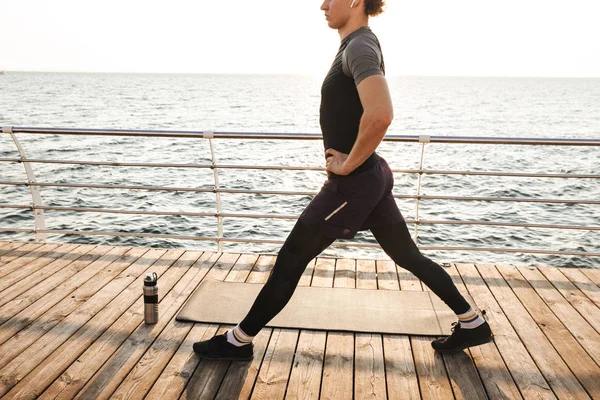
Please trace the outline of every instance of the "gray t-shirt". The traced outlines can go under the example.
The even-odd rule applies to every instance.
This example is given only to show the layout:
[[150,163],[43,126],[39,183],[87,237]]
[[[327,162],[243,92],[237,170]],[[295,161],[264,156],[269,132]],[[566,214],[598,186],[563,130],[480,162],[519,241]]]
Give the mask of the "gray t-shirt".
[[373,75],[384,75],[383,59],[379,41],[369,27],[365,26],[352,33],[346,38],[349,42],[342,55],[342,68],[343,72],[346,76],[353,77],[356,86],[366,78]]

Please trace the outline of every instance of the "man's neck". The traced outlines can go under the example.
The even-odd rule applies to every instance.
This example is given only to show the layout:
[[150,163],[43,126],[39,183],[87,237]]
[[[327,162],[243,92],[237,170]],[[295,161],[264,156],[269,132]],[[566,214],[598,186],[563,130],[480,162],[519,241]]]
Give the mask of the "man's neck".
[[364,26],[368,26],[368,16],[367,18],[361,19],[354,21],[350,21],[345,25],[339,29],[338,28],[338,32],[340,36],[340,41],[343,41],[348,35]]

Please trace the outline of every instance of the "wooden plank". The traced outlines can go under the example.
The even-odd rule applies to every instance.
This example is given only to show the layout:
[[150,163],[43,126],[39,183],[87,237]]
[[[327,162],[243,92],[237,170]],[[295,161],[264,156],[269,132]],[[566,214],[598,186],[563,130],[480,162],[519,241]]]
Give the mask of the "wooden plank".
[[[2,260],[2,256],[3,257],[13,251],[26,244],[26,242],[12,241],[9,242],[5,241],[0,241],[0,260]],[[2,262],[0,261],[0,265],[2,265]]]
[[398,274],[398,270],[395,264],[392,260],[376,260],[377,286],[380,290],[390,290],[395,291],[400,290],[400,280]]
[[289,378],[297,342],[299,335],[299,331],[294,329],[273,329],[270,341],[260,369],[252,395],[251,399],[283,399]]
[[8,288],[13,287],[16,285],[22,280],[34,274],[42,273],[47,269],[57,262],[61,262],[64,267],[64,258],[69,256],[71,252],[80,245],[74,244],[64,244],[58,246],[43,256],[39,257],[14,271],[6,275],[0,279],[0,293]]
[[[383,351],[383,340],[381,334],[355,333],[354,376],[354,395],[355,399],[387,399],[386,388],[385,371]],[[378,277],[381,272],[385,277],[391,277],[397,281],[397,277],[385,273],[385,271],[377,271],[375,260],[360,260],[359,262],[361,271],[368,272],[361,276],[373,276]],[[358,279],[355,286],[359,289],[366,289],[377,290],[378,286],[378,280],[368,279],[365,281]],[[337,263],[336,265],[336,275],[337,273]],[[351,286],[352,282],[347,286]]]
[[454,395],[446,372],[446,368],[441,354],[434,351],[431,346],[431,338],[424,336],[413,336],[411,340],[415,364],[419,381],[419,385],[422,399],[453,399]]
[[325,355],[325,348],[327,335],[324,331],[303,330],[300,335],[292,370],[285,397],[287,399],[319,399],[321,380],[323,369],[323,362]]
[[[227,400],[234,397],[228,397],[228,392],[239,393],[238,399],[248,399],[251,397],[253,388],[264,358],[273,330],[270,328],[264,328],[258,334],[253,341],[254,347],[254,358],[250,364],[246,362],[233,362],[224,378],[220,390],[217,394],[217,398]],[[276,260],[276,256],[261,255],[247,279],[246,283],[265,283],[268,278]],[[226,386],[230,386],[230,391]],[[242,379],[235,379],[238,377]]]
[[539,267],[538,269],[552,284],[560,293],[580,314],[597,332],[600,332],[600,308],[584,294],[557,268]]
[[[446,364],[442,354],[434,351],[431,345],[432,338],[427,336],[411,336],[411,344],[413,349],[413,353],[422,399],[455,398],[449,376],[446,368]],[[431,291],[426,285],[422,284],[423,291]]]
[[[198,364],[199,359],[194,353],[192,347],[193,343],[199,340],[203,340],[208,339],[216,334],[217,330],[217,325],[202,324],[190,324],[186,322],[175,322],[178,324],[182,324],[191,329],[183,342],[157,379],[149,393],[147,398],[177,398],[183,390]],[[242,255],[237,261],[227,276],[225,280],[243,282],[251,271],[258,258],[256,255]],[[179,343],[179,339],[172,342]],[[142,365],[143,360],[137,364]]]
[[[411,343],[408,335],[391,335],[387,334],[382,336],[383,342],[383,346],[386,382],[387,386],[387,394],[389,399],[405,399],[409,400],[421,398],[414,360],[413,359]],[[400,280],[396,266],[393,261],[387,260],[377,260],[378,286],[383,290],[400,290]]]
[[[347,283],[336,287],[346,287],[363,289],[378,290],[378,272],[376,268],[376,261],[374,260],[358,259],[360,260],[356,260],[356,274],[352,269],[350,275],[351,279],[349,279]],[[337,262],[336,265],[336,276],[338,272]],[[339,264],[343,260],[338,260]]]
[[[140,258],[134,257],[124,258],[128,261],[116,263],[128,264],[126,269],[96,293],[49,331],[10,362],[0,373],[6,377],[10,378],[10,383],[1,387],[3,391],[11,386],[15,387],[11,393],[23,391],[26,393],[31,387],[27,384],[35,374],[31,374],[25,381],[21,382],[26,375],[35,370],[45,376],[45,368],[49,369],[50,373],[58,372],[55,364],[65,361],[59,354],[63,351],[69,352],[78,347],[62,346],[66,341],[84,342],[82,351],[97,337],[106,329],[102,324],[109,325],[128,308],[129,304],[124,305],[118,300],[114,299],[126,288],[143,272],[158,259],[153,254],[159,255],[163,254],[165,250],[132,249],[132,256],[137,251]],[[105,314],[111,315],[112,319],[106,321]],[[121,310],[113,312],[113,308],[120,308]],[[95,329],[100,332],[94,337]],[[138,294],[141,286],[136,287]],[[58,349],[54,356],[50,355]],[[137,260],[132,264],[131,259]],[[81,353],[74,355],[74,359]],[[91,324],[86,324],[91,320]]]
[[39,246],[40,245],[28,245],[24,246],[19,249],[12,252],[7,256],[7,260],[14,253],[19,255],[11,261],[1,266],[0,271],[0,278],[4,278],[1,281],[8,275],[19,271],[31,263],[36,262],[40,265],[44,265],[54,260],[60,256],[65,255],[61,252],[54,252],[61,244],[50,243]]
[[[299,330],[293,329],[274,329],[261,366],[257,378],[252,394],[251,398],[256,399],[282,399],[284,398],[290,377],[294,355],[296,349],[300,334]],[[318,268],[315,268],[314,274],[317,275]],[[312,281],[319,278],[315,276]],[[306,282],[306,275],[303,274],[305,278]]]
[[[251,363],[247,362],[231,362],[222,380],[215,384],[217,390],[214,396],[215,399],[222,399],[249,398],[249,392],[242,396],[241,392],[251,390],[254,380],[258,373],[258,367],[265,353],[272,330],[269,328],[265,328],[253,339],[254,351],[254,359]],[[242,265],[239,272],[234,275],[228,276],[227,280],[238,282],[250,282],[252,271],[258,260],[258,256],[245,255],[247,261]],[[270,258],[265,259],[269,262],[274,262],[274,258]],[[264,275],[261,279],[267,279]],[[212,389],[210,393],[215,393]]]
[[[182,268],[177,268],[177,274],[173,277],[164,272],[181,256],[182,250],[172,250],[166,253],[162,249],[159,254],[164,253],[158,261],[154,263],[145,271],[138,270],[139,278],[130,280],[129,286],[115,297],[57,349],[51,354],[9,393],[18,397],[29,396],[36,397],[57,378],[63,370],[67,369],[74,363],[75,369],[81,369],[89,366],[87,359],[91,353],[90,348],[98,345],[102,347],[103,362],[110,357],[114,350],[111,346],[118,347],[115,342],[121,343],[142,320],[143,310],[143,303],[141,293],[143,282],[144,273],[151,270],[159,275],[163,289],[168,292],[183,273]],[[102,339],[108,336],[112,338],[107,341]],[[131,326],[128,331],[122,326]],[[130,275],[132,276],[137,273],[131,270]],[[81,378],[74,373],[75,378]]]
[[[73,398],[76,394],[131,335],[134,330],[139,327],[143,320],[143,301],[141,297],[141,289],[144,272],[139,278],[135,281],[112,302],[123,305],[122,309],[107,306],[97,317],[97,322],[89,321],[85,337],[80,340],[73,338],[61,347],[66,353],[62,354],[58,351],[52,355],[59,359],[52,364],[61,365],[63,359],[67,361],[61,370],[67,369],[43,393],[41,398],[48,399],[60,398],[64,399]],[[161,301],[159,305],[159,319],[165,318],[164,310],[168,301],[166,296],[187,269],[205,274],[210,268],[216,259],[211,259],[212,253],[204,253],[201,257],[199,252],[187,252],[176,260],[177,253],[167,254],[157,263],[153,264],[147,271],[156,272],[159,277],[159,294]],[[80,354],[74,362],[68,359],[69,353]],[[117,318],[118,314],[126,305],[131,305],[122,315]],[[88,344],[85,339],[94,341]],[[115,322],[108,326],[116,318]]]
[[[477,398],[504,399],[522,399],[521,394],[508,369],[495,343],[470,348],[464,353],[459,353],[455,355],[449,355],[444,357],[447,364],[451,381],[455,395],[466,399]],[[468,294],[468,290],[464,284],[455,264],[448,264],[446,269],[456,286],[463,295]],[[494,326],[491,325],[492,331],[495,331]],[[465,377],[469,382],[464,382]],[[485,389],[481,387],[481,381]]]
[[594,268],[581,268],[583,269],[579,269],[582,273],[588,277],[593,283],[600,287],[600,269]]
[[22,371],[28,369],[32,371],[13,388],[10,393],[18,397],[27,395],[37,396],[48,386],[83,353],[105,332],[119,340],[122,332],[108,329],[116,320],[119,327],[132,321],[136,326],[140,324],[143,307],[141,292],[143,278],[142,274],[151,270],[156,272],[162,279],[162,284],[168,288],[178,279],[165,278],[163,274],[182,254],[183,250],[158,250],[156,255],[161,257],[152,256],[154,250],[151,250],[137,262],[132,264],[115,279],[79,307],[77,311],[72,313],[30,347],[37,352],[29,355],[29,359],[18,368]]
[[[31,288],[55,275],[74,261],[83,257],[95,248],[95,246],[75,245],[71,245],[66,255],[52,262],[45,267],[38,267],[34,269],[19,271],[24,275],[18,279],[16,274],[11,274],[2,280],[2,285],[4,289],[0,288],[0,306],[5,304],[19,295]],[[29,265],[35,265],[34,262]]]
[[[77,288],[81,283],[69,286],[69,282],[75,281],[79,277],[78,273],[86,268],[91,268],[90,265],[106,254],[112,248],[107,246],[90,246],[91,250],[56,273],[40,282],[26,291],[11,299],[0,307],[0,319],[4,322],[17,314],[37,301],[48,293],[54,291],[64,293],[63,297]],[[48,306],[48,302],[44,303]]]
[[[475,359],[470,357],[472,355],[471,349],[467,349],[466,352],[461,352],[442,354],[454,394],[456,399],[487,398],[488,396],[478,372],[478,368],[475,364]],[[444,264],[444,269],[446,270],[461,293],[466,294],[467,292],[459,275],[451,264]],[[503,362],[499,365],[494,365],[494,370],[502,371],[504,366]],[[497,374],[496,378],[502,378],[501,374]],[[491,385],[497,385],[492,380]],[[504,398],[502,394],[499,398]],[[519,398],[520,394],[519,395],[514,398]]]
[[581,270],[572,268],[559,268],[560,271],[591,300],[596,304],[596,306],[600,307],[600,288],[589,279]]
[[411,342],[408,336],[402,335],[383,335],[384,358],[385,364],[388,395],[388,399],[405,399],[409,400],[421,398],[414,360]]
[[[161,374],[148,394],[147,398],[175,398],[181,396],[181,398],[192,398],[198,395],[204,386],[198,386],[197,380],[201,380],[205,368],[210,372],[211,364],[202,365],[204,360],[200,359],[193,351],[192,344],[197,341],[211,339],[217,332],[220,326],[211,324],[194,324],[193,328]],[[254,278],[266,280],[270,269],[268,265],[274,263],[274,258],[260,256],[248,278],[250,284]],[[260,365],[260,361],[268,340],[267,330],[262,330],[254,341],[254,358],[247,374],[252,375],[252,366],[257,369],[256,364]],[[219,275],[221,280],[223,278],[218,271],[218,276],[214,274],[214,278],[208,277],[204,279],[216,279]],[[231,271],[233,279],[238,279],[236,271]],[[251,378],[252,384],[255,378]],[[243,387],[247,387],[245,381]],[[214,384],[208,388],[214,388]],[[231,363],[232,366],[238,363]],[[248,363],[241,363],[247,366]],[[240,381],[235,383],[240,385]],[[248,390],[252,388],[251,384]]]
[[[477,268],[471,264],[455,264],[470,294],[480,309],[486,309],[488,321],[494,332],[494,341],[523,397],[524,398],[554,399],[556,398],[531,356],[527,350],[484,280],[480,276]],[[472,357],[484,357],[492,346],[488,345],[471,349]],[[512,393],[504,380],[504,386],[497,388],[503,393]],[[488,374],[491,372],[480,369],[482,373]],[[481,265],[480,269],[489,268]],[[493,368],[500,364],[492,364]],[[483,383],[487,384],[489,377]],[[478,361],[485,361],[485,357]]]
[[[292,369],[285,396],[286,399],[318,399],[319,397],[327,333],[323,331],[307,330],[301,330]],[[300,280],[299,286],[310,286],[316,260],[312,260]],[[332,286],[332,280],[322,279],[316,279],[313,286]]]
[[[600,398],[600,368],[564,325],[532,287],[526,278],[513,266],[497,266],[497,268],[541,330],[549,340],[589,395],[593,398]],[[566,316],[564,323],[571,325],[571,318],[577,318],[575,310]],[[600,343],[600,335],[596,332],[596,343]],[[596,350],[600,353],[600,347]]]
[[355,339],[355,384],[354,382],[355,399],[387,399],[382,334],[377,334],[357,333]]
[[[552,310],[559,320],[566,322],[565,326],[578,341],[599,366],[600,364],[600,335],[577,311],[544,276],[537,268],[525,267],[521,267],[517,269],[527,280],[544,301]],[[598,312],[598,321],[600,324],[600,308],[597,308]]]
[[[328,332],[327,337],[320,398],[323,399],[347,399],[352,398],[353,394],[354,334],[345,332]],[[335,260],[331,259],[318,259],[315,268],[315,275],[313,278],[313,285],[315,285],[314,281],[319,277],[323,279],[329,279],[334,277]],[[333,280],[335,287],[355,287],[355,282],[349,279],[340,277],[340,279]]]
[[25,257],[29,257],[29,261],[33,260],[39,256],[40,252],[35,250],[41,249],[44,244],[42,243],[26,243],[21,246],[16,247],[10,251],[4,254],[0,255],[0,277],[5,275],[4,271],[6,267],[10,268],[10,264],[14,261]]
[[422,291],[424,286],[420,280],[413,274],[400,266],[396,265],[396,269],[398,274],[398,279],[400,286],[400,290],[409,290]]
[[[67,316],[84,304],[91,297],[100,291],[133,262],[143,255],[148,249],[115,248],[96,262],[93,269],[87,268],[86,273],[97,272],[91,280],[87,277],[87,282],[71,293],[65,293],[64,291],[52,292],[42,298],[0,326],[0,343],[4,343],[0,347],[0,365],[5,365],[26,350],[36,341],[52,329]],[[23,332],[18,332],[26,327]]]
[[[126,378],[153,342],[166,326],[200,282],[206,276],[204,269],[187,269],[183,278],[177,278],[177,283],[161,302],[162,307],[161,312],[162,316],[156,324],[152,325],[141,324],[127,339],[113,355],[84,387],[77,396],[82,399],[107,399],[112,397],[120,383],[124,383],[124,392],[117,392],[114,397],[119,398],[127,397],[128,388],[135,385],[135,376],[131,377],[132,381],[127,382]],[[239,258],[239,254],[223,254],[210,270],[214,278],[222,280],[232,268],[235,262]],[[171,268],[167,273],[175,272],[178,268]]]
[[[368,287],[377,289],[377,279],[376,270],[372,268],[373,264],[373,260],[367,260],[357,259],[356,262],[357,268],[356,281],[360,283],[362,287]],[[354,285],[349,287],[355,287]]]
[[192,328],[172,358],[151,389],[146,398],[151,399],[178,399],[194,372],[198,364],[199,359],[192,350],[193,343],[200,340],[206,340],[212,337],[217,333],[218,325],[202,324],[193,324]]
[[[229,366],[230,362],[224,361],[201,359],[193,379],[192,378],[184,391],[179,398],[183,400],[192,399],[214,399],[216,392]],[[232,327],[230,326],[222,326],[217,330],[216,334],[219,335],[223,334]]]
[[[350,259],[340,259],[335,260],[335,271],[333,285],[335,287],[351,288],[355,288],[357,283],[356,280],[356,260]],[[376,290],[376,282],[370,280],[365,284],[373,283]]]
[[479,272],[490,288],[496,299],[519,336],[554,392],[560,398],[589,398],[584,389],[552,345],[545,336],[495,267],[478,267]]
[[[72,263],[65,269],[0,307],[0,323],[4,324],[0,329],[0,344],[9,339],[11,334],[15,334],[24,326],[46,312],[64,298],[86,282],[97,273],[116,260],[126,251],[122,248],[112,248],[108,246],[97,246],[89,255]],[[17,318],[6,325],[7,320],[18,314]]]
[[[181,397],[184,398],[215,398],[216,394],[231,363],[222,361],[214,361],[201,359],[194,378],[189,383]],[[226,277],[224,281],[235,282],[243,282],[248,278],[249,274],[257,260],[259,256],[247,255],[242,255],[238,259],[233,267]],[[233,326],[223,325],[218,328],[217,334],[222,334],[234,327]],[[145,375],[143,371],[139,371],[140,377]],[[191,324],[185,323],[189,326]]]

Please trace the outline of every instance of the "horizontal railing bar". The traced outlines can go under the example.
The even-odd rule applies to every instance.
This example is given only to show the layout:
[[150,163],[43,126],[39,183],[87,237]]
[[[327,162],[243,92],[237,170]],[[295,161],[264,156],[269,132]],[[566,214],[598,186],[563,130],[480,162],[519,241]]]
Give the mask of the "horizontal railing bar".
[[271,166],[251,165],[229,164],[215,164],[214,168],[221,169],[247,169],[270,170],[278,170],[282,171],[289,170],[294,170],[321,171],[325,171],[325,168],[321,167],[316,167],[294,166]]
[[[278,191],[235,189],[204,189],[184,187],[147,186],[143,185],[112,185],[90,184],[64,183],[46,183],[36,182],[36,186],[45,187],[62,187],[83,188],[106,189],[131,190],[145,190],[156,191],[179,192],[214,193],[237,194],[289,195],[306,196],[313,196],[318,193],[315,191]],[[394,198],[412,200],[416,199],[425,200],[475,201],[498,202],[515,202],[532,203],[555,204],[577,204],[600,205],[600,201],[588,200],[554,199],[537,198],[533,199],[529,198],[482,197],[439,196],[419,195],[394,195]],[[29,186],[29,182],[0,181],[0,185]]]
[[97,208],[66,207],[45,206],[36,206],[32,209],[44,210],[63,211],[86,212],[91,212],[113,214],[140,215],[153,215],[176,216],[212,217],[216,217],[218,213],[202,213],[180,212],[156,211],[128,210],[103,209]]
[[[80,212],[90,212],[120,214],[139,215],[189,216],[200,217],[244,218],[273,219],[285,219],[294,220],[299,217],[296,215],[251,214],[229,213],[201,213],[179,212],[155,211],[127,210],[102,209],[98,208],[65,207],[45,206],[35,206],[31,209],[38,210],[71,211]],[[560,225],[530,224],[481,221],[435,221],[421,220],[417,222],[421,225],[468,225],[491,226],[513,227],[534,228],[559,229],[584,230],[600,230],[600,226]],[[415,221],[405,221],[411,224],[417,223]]]
[[[248,214],[230,213],[201,213],[179,212],[153,211],[129,210],[98,209],[94,208],[66,207],[53,207],[47,206],[43,207],[23,205],[0,205],[0,208],[25,209],[29,209],[33,210],[38,209],[60,211],[91,212],[117,214],[136,215],[182,216],[199,217],[247,218],[272,219],[284,219],[293,220],[299,217],[295,215]],[[436,221],[420,220],[419,225],[466,225],[487,226],[510,227],[552,229],[581,230],[600,231],[600,226],[562,225],[534,224],[514,223],[479,221]],[[408,220],[407,224],[413,224],[417,222]]]
[[420,220],[419,225],[466,225],[487,226],[510,227],[536,228],[555,229],[589,230],[592,231],[600,231],[600,226],[563,225],[556,225],[536,224],[514,223],[493,222],[481,221],[432,221]]
[[325,171],[325,168],[321,167],[287,166],[268,166],[246,165],[224,165],[217,164],[213,166],[212,164],[183,164],[161,163],[137,163],[117,162],[95,161],[61,160],[41,159],[28,159],[25,161],[30,163],[51,164],[78,165],[122,167],[141,167],[164,168],[185,168],[208,169],[218,168],[223,169],[250,169],[271,170],[275,170],[279,171],[284,170],[298,170],[321,171]]
[[36,182],[36,185],[42,187],[66,187],[79,188],[102,189],[138,190],[162,191],[173,192],[187,192],[210,193],[214,193],[216,189],[205,189],[177,187],[148,186],[142,185],[117,185],[87,184],[65,183],[60,184],[56,183],[42,183]]
[[202,213],[180,212],[156,211],[126,210],[103,209],[97,208],[66,207],[46,206],[35,206],[30,208],[40,210],[66,211],[83,212],[92,212],[112,214],[141,215],[153,215],[176,216],[205,217],[241,218],[255,218],[278,219],[297,219],[298,215],[280,215],[258,214],[246,214],[224,213]]
[[[188,131],[175,130],[171,131],[163,130],[142,130],[55,128],[23,127],[2,127],[9,129],[14,133],[41,134],[85,135],[108,136],[160,137],[169,138],[214,138],[243,139],[286,140],[290,139],[303,140],[322,140],[322,135],[317,133],[282,133],[236,132]],[[412,142],[474,144],[495,144],[573,146],[600,146],[600,139],[538,138],[451,136],[407,135],[386,135],[384,141],[399,142]]]
[[4,185],[21,186],[29,186],[29,183],[27,182],[9,181],[0,181],[0,185]]
[[113,236],[141,237],[154,238],[168,238],[182,240],[209,241],[217,241],[217,238],[196,236],[176,235],[157,234],[141,233],[118,232],[104,231],[80,231],[58,230],[38,230],[35,232],[39,232],[49,234],[61,234],[84,235]]
[[591,205],[600,204],[600,201],[588,200],[554,199],[534,198],[533,199],[527,198],[517,198],[495,197],[469,197],[447,196],[435,196],[423,195],[419,196],[413,195],[394,195],[395,198],[409,199],[418,198],[422,200],[440,200],[463,201],[475,201],[498,202],[514,202],[533,203],[556,204],[586,204]]
[[13,162],[18,163],[22,161],[20,158],[0,158],[0,162]]
[[318,193],[314,191],[263,191],[239,189],[205,189],[189,188],[173,187],[151,186],[146,186],[140,185],[136,186],[124,185],[99,185],[64,183],[65,184],[47,183],[40,183],[36,182],[36,186],[49,187],[66,187],[112,189],[137,190],[149,190],[173,192],[187,192],[210,193],[246,194],[257,194],[280,195],[315,195]]
[[[84,165],[99,166],[122,167],[138,167],[169,168],[224,169],[260,170],[293,171],[325,171],[324,167],[292,166],[277,166],[230,164],[189,164],[155,163],[138,163],[95,161],[61,160],[39,159],[26,159],[25,162],[32,163],[41,163],[69,165]],[[393,173],[438,175],[453,175],[476,176],[517,177],[546,178],[594,179],[600,179],[600,175],[590,174],[570,174],[518,173],[512,172],[462,171],[429,170],[407,169],[392,169]]]
[[4,232],[23,233],[35,233],[35,230],[33,229],[25,229],[7,228],[0,228],[0,232]]
[[[0,232],[29,233],[33,233],[37,232],[49,234],[88,235],[93,236],[119,236],[134,237],[161,238],[183,240],[206,241],[237,243],[242,243],[273,244],[280,245],[285,242],[279,240],[261,239],[212,238],[206,237],[178,235],[167,235],[143,233],[109,232],[111,231],[86,231],[52,230],[18,229],[6,228],[0,228]],[[592,257],[599,257],[600,253],[592,253],[572,251],[559,251],[535,249],[488,248],[480,247],[450,247],[420,246],[421,251],[464,251],[487,252],[512,253],[537,254],[566,255]],[[368,248],[380,248],[379,244],[373,243],[341,242],[334,242],[332,246],[342,246]]]
[[96,161],[61,160],[41,159],[27,159],[26,162],[33,163],[62,164],[105,166],[128,167],[156,167],[179,168],[189,168],[210,169],[214,167],[210,164],[180,164],[158,163],[140,163],[118,162]]
[[[455,171],[433,170],[423,170],[421,173],[431,175],[454,175],[477,176],[489,176],[512,177],[521,177],[544,178],[565,178],[588,179],[600,179],[600,175],[590,174],[558,174],[550,173],[546,174],[542,173],[526,173],[504,172],[468,171]],[[418,174],[420,170],[405,170],[404,173],[414,173]]]

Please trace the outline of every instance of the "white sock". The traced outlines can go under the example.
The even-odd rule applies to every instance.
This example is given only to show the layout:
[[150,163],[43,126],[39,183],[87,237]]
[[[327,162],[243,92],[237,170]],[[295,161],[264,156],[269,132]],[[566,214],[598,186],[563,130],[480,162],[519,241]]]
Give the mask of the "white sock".
[[241,329],[239,325],[238,325],[227,332],[226,335],[227,341],[237,347],[239,347],[250,344],[254,337],[248,335]]
[[472,329],[476,328],[486,322],[472,307],[465,313],[461,314],[457,314],[460,324],[461,328],[466,329]]

